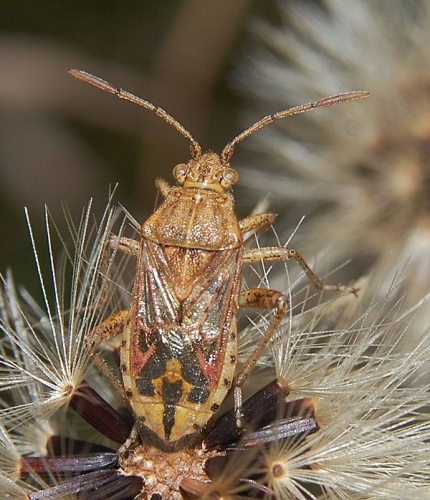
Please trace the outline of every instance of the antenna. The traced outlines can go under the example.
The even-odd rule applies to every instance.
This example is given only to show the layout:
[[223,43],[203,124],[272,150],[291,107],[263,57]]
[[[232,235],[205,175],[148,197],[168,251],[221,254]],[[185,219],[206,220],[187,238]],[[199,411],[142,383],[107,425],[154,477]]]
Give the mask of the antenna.
[[192,158],[197,160],[202,154],[202,150],[198,142],[194,139],[189,131],[162,108],[156,106],[148,101],[147,101],[120,88],[115,87],[111,84],[104,80],[87,72],[80,70],[72,69],[68,72],[76,78],[92,85],[102,90],[113,94],[122,99],[124,99],[139,105],[153,112],[167,123],[172,126],[181,134],[190,141],[190,147]]
[[353,91],[345,93],[332,96],[313,102],[297,106],[265,116],[237,136],[225,146],[220,155],[223,160],[227,162],[230,160],[233,155],[235,146],[246,138],[272,122],[291,116],[307,112],[312,110],[315,108],[332,106],[339,103],[351,101],[367,97],[370,93],[366,91]]

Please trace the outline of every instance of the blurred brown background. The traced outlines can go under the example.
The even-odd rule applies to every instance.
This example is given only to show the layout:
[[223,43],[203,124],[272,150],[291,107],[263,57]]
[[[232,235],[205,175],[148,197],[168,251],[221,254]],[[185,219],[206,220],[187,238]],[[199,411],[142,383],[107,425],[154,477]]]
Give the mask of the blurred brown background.
[[[28,206],[43,265],[47,263],[43,209],[45,203],[67,238],[63,212],[65,204],[76,222],[89,199],[94,198],[96,212],[101,213],[115,184],[119,185],[114,197],[140,222],[152,212],[156,202],[155,177],[163,177],[172,183],[171,168],[189,158],[189,144],[179,133],[148,111],[74,79],[67,72],[71,67],[85,70],[165,108],[190,131],[203,148],[219,151],[230,139],[263,115],[339,92],[357,89],[370,90],[371,97],[365,101],[322,110],[279,122],[253,136],[237,148],[232,164],[242,176],[234,191],[239,217],[245,216],[268,192],[270,209],[280,214],[275,228],[284,243],[303,214],[307,217],[290,244],[302,253],[321,275],[352,260],[336,281],[349,282],[367,274],[386,277],[382,295],[406,264],[408,278],[399,290],[413,304],[428,292],[430,270],[429,159],[430,3],[422,0],[277,0],[220,0],[65,2],[22,2],[0,1],[0,272],[11,266],[17,280],[36,294],[39,289],[22,207]],[[295,273],[298,266],[287,266]]]
[[38,241],[44,241],[43,204],[47,204],[56,221],[62,224],[64,204],[77,221],[83,207],[92,196],[99,211],[105,206],[110,188],[119,183],[115,199],[120,202],[140,221],[152,211],[155,201],[154,179],[160,175],[171,181],[172,166],[188,159],[188,143],[177,132],[147,111],[82,83],[67,74],[69,68],[84,69],[163,107],[187,127],[204,148],[218,150],[241,129],[237,115],[242,103],[240,95],[229,89],[228,76],[246,39],[247,21],[255,14],[271,18],[273,3],[246,0],[202,2],[198,0],[72,2],[34,1],[0,2],[0,239],[0,273],[11,265],[18,283],[29,285],[35,275],[23,210],[27,205]]

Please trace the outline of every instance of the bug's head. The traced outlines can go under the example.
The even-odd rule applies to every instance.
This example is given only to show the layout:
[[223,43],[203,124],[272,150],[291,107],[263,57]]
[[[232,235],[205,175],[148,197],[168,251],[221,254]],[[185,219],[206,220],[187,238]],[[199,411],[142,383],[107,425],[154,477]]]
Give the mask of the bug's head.
[[207,189],[219,192],[224,192],[230,190],[233,185],[238,181],[238,173],[216,153],[209,152],[191,160],[186,164],[179,164],[174,167],[173,174],[179,184],[186,188],[195,187],[203,189]]

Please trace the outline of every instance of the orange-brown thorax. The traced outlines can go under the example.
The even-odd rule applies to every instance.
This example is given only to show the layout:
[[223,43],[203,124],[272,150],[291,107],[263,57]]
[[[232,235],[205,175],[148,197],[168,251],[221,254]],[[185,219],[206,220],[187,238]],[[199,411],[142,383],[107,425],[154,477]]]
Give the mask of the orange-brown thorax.
[[222,161],[216,153],[206,153],[199,158],[190,160],[187,164],[177,165],[174,170],[174,174],[177,180],[183,187],[178,186],[171,188],[162,204],[155,212],[142,226],[142,237],[163,245],[212,251],[217,251],[241,247],[243,242],[242,235],[234,209],[234,199],[231,193],[226,192],[238,179],[237,173]]

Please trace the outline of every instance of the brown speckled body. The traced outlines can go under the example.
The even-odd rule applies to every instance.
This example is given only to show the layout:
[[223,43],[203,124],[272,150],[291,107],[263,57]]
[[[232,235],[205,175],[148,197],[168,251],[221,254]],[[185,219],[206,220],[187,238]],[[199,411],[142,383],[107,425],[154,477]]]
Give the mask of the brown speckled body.
[[[199,438],[200,432],[210,418],[219,408],[232,384],[237,362],[236,312],[238,308],[243,238],[235,212],[232,194],[196,187],[184,188],[172,187],[160,207],[142,226],[133,303],[130,312],[128,324],[124,330],[121,352],[121,364],[125,389],[139,424],[140,433],[157,447],[172,450],[181,449]],[[219,156],[209,152],[200,159],[203,164],[207,158],[219,171],[221,164]]]
[[[347,290],[355,294],[358,290],[340,285],[327,285],[316,276],[298,252],[287,247],[272,247],[243,250],[243,234],[259,230],[273,223],[276,215],[269,213],[252,215],[239,222],[234,212],[234,198],[229,192],[238,179],[238,174],[229,164],[236,145],[247,137],[274,121],[315,109],[366,97],[369,93],[360,91],[336,95],[268,115],[252,125],[227,144],[219,155],[211,152],[203,154],[200,146],[188,131],[167,112],[151,103],[84,71],[70,70],[72,75],[103,90],[135,103],[153,112],[190,141],[191,159],[187,164],[178,164],[172,172],[179,185],[172,188],[159,178],[155,183],[165,201],[142,226],[140,243],[124,238],[114,238],[111,242],[114,247],[134,255],[138,258],[132,305],[128,311],[121,311],[99,325],[91,332],[87,343],[91,352],[97,342],[121,333],[121,369],[126,396],[134,413],[144,443],[163,451],[175,452],[190,446],[200,438],[200,432],[219,408],[231,386],[235,386],[236,415],[240,417],[241,387],[278,327],[287,310],[288,298],[277,290],[254,288],[240,293],[240,279],[243,265],[262,261],[277,261],[296,260],[315,287],[321,290]],[[274,314],[254,351],[237,374],[237,347],[236,314],[239,307],[251,307],[273,310]]]

